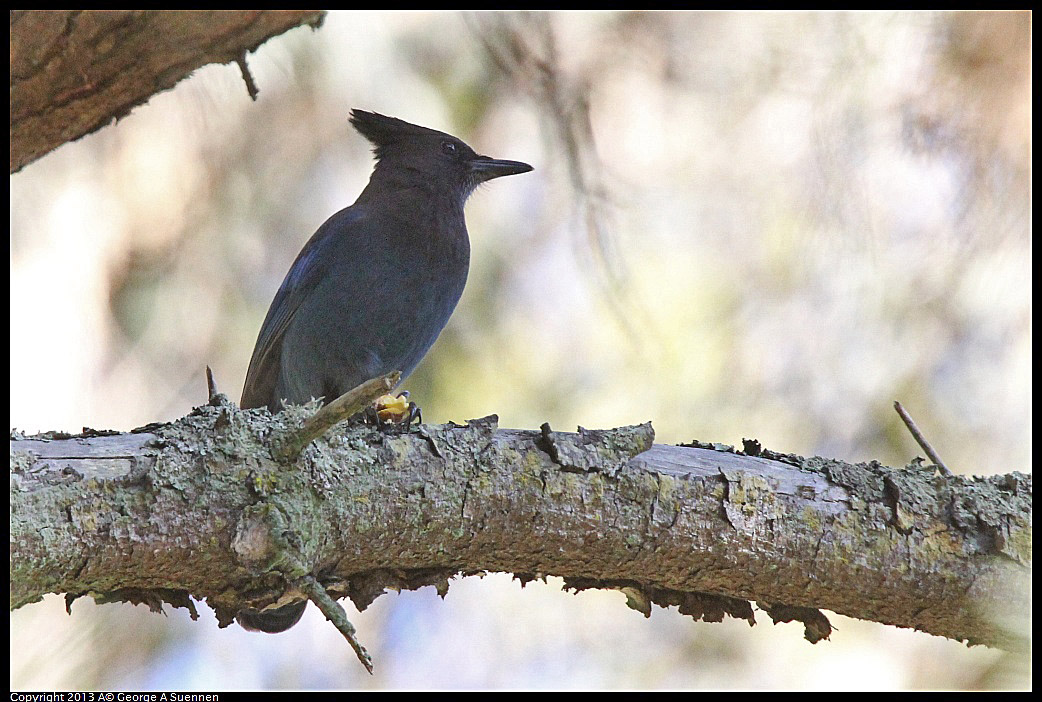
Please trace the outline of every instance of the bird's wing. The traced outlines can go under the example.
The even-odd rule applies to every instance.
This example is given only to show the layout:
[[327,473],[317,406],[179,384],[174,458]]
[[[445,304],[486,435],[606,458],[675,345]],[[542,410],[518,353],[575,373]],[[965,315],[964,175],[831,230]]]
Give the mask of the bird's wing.
[[261,328],[249,366],[240,405],[244,409],[267,406],[274,410],[281,399],[273,396],[281,368],[282,339],[289,325],[299,307],[326,274],[334,258],[325,251],[336,237],[358,220],[361,214],[349,207],[330,217],[315,233],[297,256],[273,300]]

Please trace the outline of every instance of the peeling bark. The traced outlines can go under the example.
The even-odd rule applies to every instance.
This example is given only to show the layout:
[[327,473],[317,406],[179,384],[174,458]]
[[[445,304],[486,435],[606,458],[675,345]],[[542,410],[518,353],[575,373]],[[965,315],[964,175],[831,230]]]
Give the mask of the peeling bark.
[[362,610],[386,589],[435,585],[443,595],[454,575],[504,570],[523,580],[558,575],[572,588],[609,587],[625,591],[630,606],[648,614],[652,602],[713,622],[727,614],[753,621],[751,599],[777,621],[802,620],[810,641],[828,637],[830,627],[818,608],[979,644],[1018,649],[1026,645],[996,622],[1029,615],[1029,593],[1022,584],[1031,567],[1031,477],[1016,473],[978,478],[941,476],[917,461],[903,468],[770,453],[749,456],[718,445],[655,446],[651,424],[577,433],[499,429],[494,415],[460,425],[424,425],[410,434],[384,434],[367,425],[340,425],[308,446],[290,465],[276,460],[270,447],[314,413],[314,406],[295,407],[273,417],[265,410],[242,411],[219,396],[179,421],[125,434],[11,436],[11,609],[36,601],[49,592],[190,606],[186,593],[205,599],[225,626],[242,606],[261,607],[300,596],[289,584],[311,574],[335,597],[349,596]]

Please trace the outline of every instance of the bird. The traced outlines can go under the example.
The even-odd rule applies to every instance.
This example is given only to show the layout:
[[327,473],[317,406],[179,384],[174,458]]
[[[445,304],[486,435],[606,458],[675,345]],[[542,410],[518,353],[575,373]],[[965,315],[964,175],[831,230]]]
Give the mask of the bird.
[[[245,380],[240,407],[281,411],[286,403],[300,404],[316,398],[328,403],[367,380],[398,370],[403,380],[415,369],[446,325],[463,292],[469,270],[470,246],[463,206],[477,186],[491,179],[533,171],[531,164],[482,156],[456,136],[373,112],[353,108],[349,122],[371,143],[376,161],[370,180],[354,203],[330,216],[304,245],[278,289],[260,329]],[[235,618],[246,630],[278,633],[291,627],[301,618],[308,601],[303,600],[267,610],[243,609]]]

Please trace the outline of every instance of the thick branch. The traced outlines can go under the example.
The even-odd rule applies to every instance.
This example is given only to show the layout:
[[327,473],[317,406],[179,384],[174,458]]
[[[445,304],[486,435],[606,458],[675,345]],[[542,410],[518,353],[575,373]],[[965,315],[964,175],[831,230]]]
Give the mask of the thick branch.
[[10,169],[12,173],[64,143],[76,139],[118,119],[156,93],[169,89],[203,64],[235,62],[273,36],[304,24],[319,26],[325,13],[312,10],[272,11],[56,11],[11,11],[10,136]]
[[294,593],[291,585],[312,574],[333,597],[350,596],[363,609],[387,587],[413,588],[432,583],[442,589],[456,572],[509,571],[524,579],[559,574],[574,588],[622,588],[633,606],[648,612],[652,601],[713,620],[725,613],[752,618],[746,600],[757,600],[775,619],[800,618],[827,636],[828,626],[812,616],[816,607],[957,639],[1011,648],[1021,646],[995,622],[1028,615],[1028,593],[1019,583],[1030,571],[1031,478],[1017,473],[986,478],[942,477],[916,463],[901,469],[816,458],[747,456],[723,450],[655,445],[650,425],[578,434],[497,429],[495,416],[456,425],[422,426],[417,434],[387,435],[367,426],[338,426],[305,448],[294,465],[279,464],[266,441],[299,426],[315,408],[293,408],[273,417],[263,410],[243,412],[219,399],[175,423],[150,427],[149,433],[11,439],[11,608],[36,601],[49,592],[142,599],[142,592],[184,604],[162,593],[181,591],[205,598],[226,625],[243,604],[261,608]]

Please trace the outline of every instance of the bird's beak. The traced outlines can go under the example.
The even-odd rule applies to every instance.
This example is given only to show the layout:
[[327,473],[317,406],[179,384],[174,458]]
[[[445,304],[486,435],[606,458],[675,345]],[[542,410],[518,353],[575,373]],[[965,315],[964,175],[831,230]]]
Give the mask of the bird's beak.
[[506,160],[501,160],[479,155],[470,161],[470,170],[476,177],[478,181],[485,181],[499,177],[523,173],[533,170],[532,166],[522,162]]

